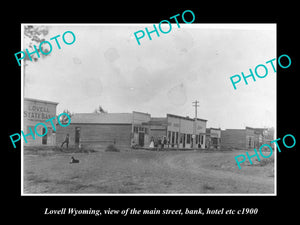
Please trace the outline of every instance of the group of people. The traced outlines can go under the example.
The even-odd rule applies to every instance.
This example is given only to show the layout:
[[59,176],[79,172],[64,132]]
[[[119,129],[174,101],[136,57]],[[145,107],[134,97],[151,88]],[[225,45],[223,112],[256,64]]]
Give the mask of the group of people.
[[168,143],[168,141],[166,137],[164,136],[160,137],[157,137],[159,138],[155,139],[152,137],[150,142],[150,146],[148,147],[153,148],[157,148],[157,150],[160,150],[164,148]]

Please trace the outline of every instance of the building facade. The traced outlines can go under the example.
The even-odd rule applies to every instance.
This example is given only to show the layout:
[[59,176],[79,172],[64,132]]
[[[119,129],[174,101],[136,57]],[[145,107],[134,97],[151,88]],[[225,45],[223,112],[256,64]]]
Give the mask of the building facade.
[[155,118],[151,118],[151,114],[133,111],[135,112],[129,113],[86,113],[74,114],[71,118],[71,123],[66,127],[57,126],[57,145],[60,145],[64,141],[67,134],[69,134],[69,146],[74,147],[90,146],[102,148],[107,146],[110,144],[114,144],[118,147],[142,147],[149,148],[152,139],[157,147],[159,140],[164,143],[164,147],[177,148],[184,148],[188,149],[193,148],[205,148],[205,140],[206,120],[200,119],[195,120],[190,118],[169,114],[165,117]]
[[200,148],[205,149],[206,125],[207,120],[199,119],[199,118],[196,120],[188,117],[184,117],[170,114],[167,114],[167,135],[170,146],[170,147],[179,148]]
[[200,148],[205,148],[205,136],[206,124],[207,120],[199,119],[195,120],[188,117],[184,117],[176,115],[171,114],[167,114],[166,117],[155,118],[151,118],[150,122],[143,124],[149,127],[149,132],[150,140],[154,140],[155,146],[161,141],[164,145],[164,147],[173,148],[188,149],[195,148],[199,149]]
[[132,121],[131,140],[131,146],[137,145],[141,147],[149,146],[150,141],[149,134],[149,127],[144,125],[144,124],[149,122],[151,118],[150,114],[147,113],[137,112],[134,111],[132,115],[133,117]]
[[223,148],[234,149],[252,149],[257,148],[257,149],[263,144],[269,144],[271,140],[271,139],[267,138],[266,134],[267,128],[257,128],[245,127],[245,129],[230,129],[222,130],[221,133],[221,145]]
[[142,146],[149,142],[148,130],[141,124],[150,120],[150,115],[146,113],[134,112],[130,113],[80,113],[72,115],[70,125],[66,127],[57,126],[57,145],[60,145],[64,141],[67,134],[69,134],[69,147],[87,147],[102,148],[107,146],[110,144],[114,144],[118,147],[129,147],[134,144],[138,144]]
[[[56,133],[52,126],[50,122],[45,122],[45,120],[49,119],[56,116],[56,108],[58,103],[49,101],[35,99],[29,98],[24,98],[23,111],[23,131],[25,135],[30,133],[30,129],[35,132],[35,126],[39,123],[43,123],[47,125],[47,134],[42,137],[35,135],[35,139],[30,135],[26,136],[27,144],[24,139],[24,146],[54,146],[56,143]],[[36,131],[40,134],[44,134],[46,130],[44,126],[37,126]],[[53,124],[56,124],[55,120],[53,120]]]
[[221,129],[219,128],[207,128],[206,131],[206,148],[211,149],[220,149],[221,145]]

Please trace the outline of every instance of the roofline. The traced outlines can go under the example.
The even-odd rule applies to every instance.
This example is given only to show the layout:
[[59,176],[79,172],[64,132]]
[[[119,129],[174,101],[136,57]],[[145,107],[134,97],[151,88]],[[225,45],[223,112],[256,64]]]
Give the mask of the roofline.
[[[92,123],[84,122],[82,123],[78,122],[72,123],[72,120],[71,123],[68,125],[132,125],[132,123],[94,123],[90,122]],[[55,124],[58,125],[58,124],[59,123]]]
[[221,128],[215,128],[211,127],[209,128],[205,128],[208,129],[221,130]]
[[[167,114],[167,118],[169,116],[183,119],[187,120],[194,121],[195,119],[187,117],[185,117],[177,115],[171,114]],[[207,122],[207,120],[203,119],[197,118],[197,120]]]
[[24,96],[24,100],[26,101],[30,101],[41,102],[52,104],[56,104],[56,105],[60,103],[46,100],[37,99],[29,98],[25,98]]
[[234,129],[226,129],[221,131],[228,131],[226,130],[235,131],[246,131],[246,129],[238,129],[232,128]]
[[147,115],[151,116],[151,114],[143,112],[136,111],[132,111],[132,113],[146,114]]
[[130,115],[133,113],[128,112],[114,113],[116,112],[110,113],[106,112],[108,113],[93,113],[95,112],[90,113],[84,112],[80,112],[82,113],[74,113],[74,115],[85,114],[93,114],[97,115],[106,114],[126,114]]

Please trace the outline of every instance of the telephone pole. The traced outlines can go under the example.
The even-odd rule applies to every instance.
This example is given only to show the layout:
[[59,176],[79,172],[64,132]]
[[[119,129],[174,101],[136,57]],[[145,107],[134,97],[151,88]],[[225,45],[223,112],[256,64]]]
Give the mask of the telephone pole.
[[195,102],[192,102],[194,107],[195,107],[195,121],[197,118],[197,107],[199,107],[198,103],[200,102],[196,100]]
[[197,123],[196,125],[197,121],[197,108],[199,107],[198,103],[200,102],[196,100],[194,101],[196,102],[192,102],[194,107],[195,107],[195,113],[194,124],[193,129],[194,127],[193,132],[193,148],[196,149],[196,129]]

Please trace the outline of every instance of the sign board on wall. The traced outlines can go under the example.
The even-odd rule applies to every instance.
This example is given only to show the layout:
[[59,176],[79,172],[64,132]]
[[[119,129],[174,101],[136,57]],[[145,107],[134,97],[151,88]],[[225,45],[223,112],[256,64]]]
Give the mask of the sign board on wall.
[[23,113],[24,117],[25,120],[38,121],[44,121],[51,118],[56,116],[56,107],[57,103],[52,103],[44,101],[30,100],[26,99],[24,102],[24,109]]

